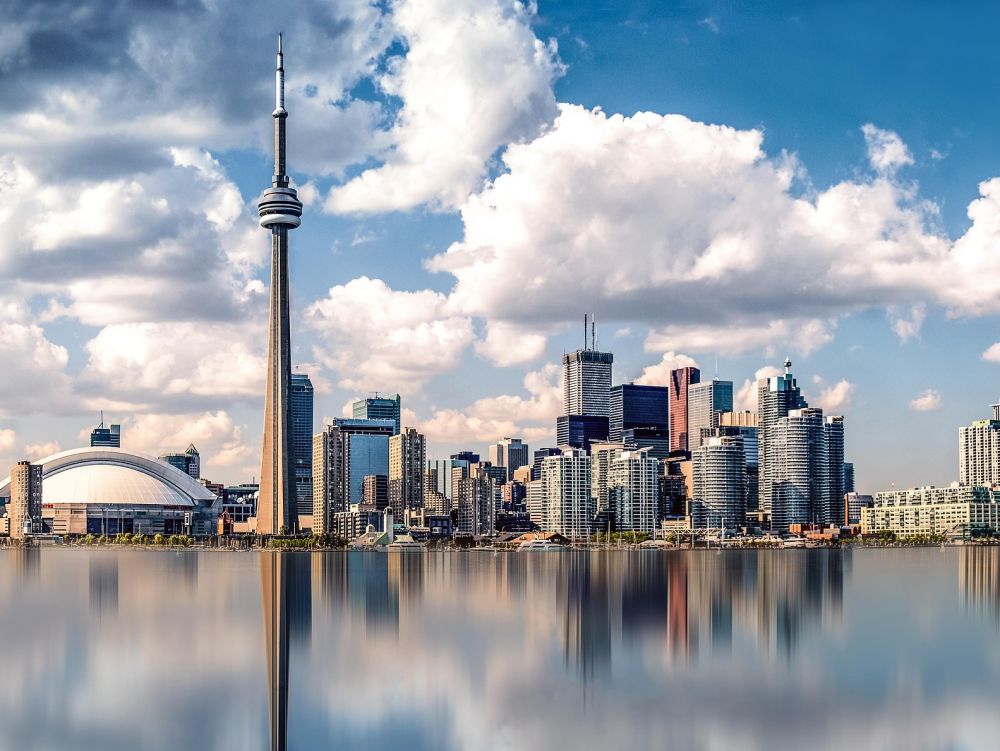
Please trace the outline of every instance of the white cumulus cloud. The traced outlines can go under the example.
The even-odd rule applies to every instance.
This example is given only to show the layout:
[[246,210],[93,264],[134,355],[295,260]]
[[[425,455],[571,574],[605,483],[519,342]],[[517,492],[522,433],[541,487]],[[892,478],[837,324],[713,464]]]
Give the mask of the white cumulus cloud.
[[943,403],[939,392],[934,389],[926,389],[918,394],[918,395],[908,403],[911,410],[920,412],[935,411],[943,408]]

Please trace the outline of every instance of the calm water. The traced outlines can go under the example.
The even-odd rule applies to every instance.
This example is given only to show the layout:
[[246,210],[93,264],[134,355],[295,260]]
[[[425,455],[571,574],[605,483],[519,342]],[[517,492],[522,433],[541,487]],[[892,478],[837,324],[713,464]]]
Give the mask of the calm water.
[[0,551],[2,677],[0,684],[0,749],[266,749],[272,746],[293,749],[845,749],[996,749],[1000,744],[1000,550],[972,548],[907,550],[617,553],[285,554],[56,550]]

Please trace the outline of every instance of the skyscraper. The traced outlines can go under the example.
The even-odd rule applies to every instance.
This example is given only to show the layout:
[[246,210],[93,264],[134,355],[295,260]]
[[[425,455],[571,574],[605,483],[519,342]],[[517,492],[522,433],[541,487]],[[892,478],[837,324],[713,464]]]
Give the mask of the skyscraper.
[[[790,524],[817,523],[826,524],[833,520],[828,448],[825,421],[821,409],[804,408],[793,410],[773,423],[768,434],[768,458],[770,477],[769,489],[772,529],[779,534],[787,533]],[[838,501],[837,506],[838,522],[840,506]]]
[[377,392],[374,396],[356,400],[352,406],[352,416],[356,419],[392,420],[394,424],[394,435],[399,434],[401,429],[401,398],[399,394],[389,397],[378,396]]
[[672,370],[670,374],[669,397],[670,451],[689,451],[688,422],[688,392],[689,386],[700,382],[700,372],[698,368],[689,366]]
[[291,437],[290,444],[294,471],[296,506],[298,516],[312,514],[312,434],[314,415],[314,389],[308,374],[293,373],[291,377],[290,408]]
[[174,453],[162,455],[157,457],[162,461],[176,468],[195,479],[200,479],[200,454],[194,445],[190,444],[186,450],[182,453]]
[[630,383],[615,385],[610,392],[609,441],[623,441],[625,431],[633,431],[633,436],[640,435],[648,439],[658,437],[669,438],[669,387],[640,385]]
[[503,467],[505,471],[504,482],[512,480],[516,469],[528,464],[529,458],[529,447],[519,438],[513,438],[505,437],[497,443],[490,446],[489,451],[490,462],[496,467]]
[[759,493],[759,510],[772,513],[771,503],[772,493],[771,489],[772,477],[771,463],[769,459],[770,447],[770,432],[777,421],[788,415],[790,411],[804,408],[808,406],[791,372],[791,360],[785,359],[783,375],[758,380],[758,411]]
[[706,430],[708,435],[719,423],[719,413],[731,412],[733,408],[733,382],[714,379],[709,381],[689,385],[687,399],[688,421],[688,445],[691,452],[702,444],[702,429]]
[[423,483],[426,460],[426,442],[424,436],[411,427],[389,438],[388,495],[395,518],[400,519],[404,517],[404,509],[417,509],[423,505]]
[[745,471],[746,464],[743,442],[737,437],[720,436],[706,438],[699,447],[693,450],[691,463],[692,485],[691,513],[695,527],[722,527],[731,528],[741,526],[745,517],[746,492]]
[[593,333],[588,348],[586,336],[586,316],[585,319],[585,348],[563,355],[563,382],[564,400],[563,415],[609,416],[609,401],[612,373],[613,354],[596,351]]
[[545,457],[561,455],[562,450],[555,447],[547,447],[545,448],[536,449],[533,453],[531,473],[531,481],[536,481],[541,479],[541,464]]
[[121,435],[120,425],[115,424],[105,427],[103,415],[99,426],[93,429],[90,436],[90,447],[110,447],[119,448]]
[[19,461],[12,469],[10,475],[10,498],[8,507],[9,525],[9,537],[16,539],[24,538],[26,532],[35,532],[41,520],[42,494],[42,466],[33,464],[27,461]]
[[455,482],[455,505],[458,510],[458,521],[457,532],[476,536],[492,534],[495,530],[495,483],[483,464],[474,464],[469,467],[466,475]]
[[654,533],[655,529],[658,501],[658,460],[645,450],[622,452],[611,461],[608,482],[609,500],[614,510],[617,530]]
[[591,486],[591,460],[582,449],[566,448],[561,455],[545,458],[542,463],[541,500],[545,507],[540,516],[545,519],[548,531],[558,532],[573,540],[585,538],[590,535],[594,511]]
[[608,440],[608,418],[604,416],[588,415],[565,415],[557,417],[557,442],[561,448],[570,447],[579,448],[589,453],[591,443]]
[[287,112],[284,106],[284,80],[282,42],[279,33],[275,75],[274,144],[274,173],[271,187],[264,192],[258,205],[261,226],[271,232],[271,279],[269,309],[268,361],[260,486],[257,514],[257,533],[276,534],[283,529],[294,531],[297,527],[297,508],[291,451],[290,418],[291,361],[288,262],[288,231],[299,226],[303,207],[286,174],[286,126]]

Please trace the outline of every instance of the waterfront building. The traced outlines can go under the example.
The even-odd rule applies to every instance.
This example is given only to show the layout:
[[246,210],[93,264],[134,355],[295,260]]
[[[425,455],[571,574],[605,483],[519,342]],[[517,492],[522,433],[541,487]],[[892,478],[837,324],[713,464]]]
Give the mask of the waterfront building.
[[759,380],[757,384],[758,407],[757,414],[758,425],[759,477],[758,507],[760,511],[772,515],[772,464],[769,458],[771,430],[778,420],[788,415],[790,411],[804,408],[808,406],[791,372],[791,361],[786,359],[784,365],[784,374],[777,376]]
[[160,455],[159,459],[173,466],[197,480],[201,478],[200,471],[200,453],[194,445],[190,444],[186,450],[182,453],[175,453]]
[[271,278],[269,308],[268,353],[261,468],[256,531],[262,534],[276,534],[283,530],[296,531],[298,526],[298,510],[292,457],[290,412],[291,370],[290,319],[288,261],[288,232],[300,225],[302,206],[286,172],[286,126],[287,112],[284,106],[284,74],[280,34],[276,63],[276,101],[273,113],[274,133],[274,172],[271,186],[264,191],[258,204],[260,226],[271,232]]
[[[40,504],[42,528],[55,534],[99,534],[115,535],[120,533],[209,535],[215,533],[217,517],[222,505],[215,495],[187,474],[157,459],[114,448],[80,448],[55,454],[34,463],[31,473],[41,475],[41,495],[30,502]],[[14,490],[10,477],[0,483],[0,504],[10,506]]]
[[43,495],[42,465],[20,460],[11,470],[9,480],[9,499],[6,504],[9,521],[9,537],[16,539],[22,538],[27,534],[41,532],[42,503]]
[[548,507],[546,501],[542,480],[540,479],[529,481],[525,487],[525,494],[527,510],[530,522],[535,528],[544,530],[549,527]]
[[719,415],[724,412],[731,412],[733,408],[733,381],[723,381],[716,378],[710,381],[694,383],[688,387],[687,402],[688,422],[687,426],[688,450],[693,451],[701,444],[702,437],[701,433],[702,429],[713,429],[719,426]]
[[690,385],[700,383],[700,370],[695,367],[683,367],[670,371],[669,398],[669,418],[670,452],[689,451],[688,422],[689,418],[688,403],[688,392]]
[[93,448],[103,447],[120,448],[121,434],[120,424],[112,424],[106,427],[102,416],[101,423],[91,431],[90,438],[90,446]]
[[364,498],[364,478],[369,475],[389,476],[389,440],[395,428],[391,420],[377,420],[336,418],[324,431],[313,437],[313,532],[327,531],[330,514],[345,511],[353,504],[362,503]]
[[829,486],[828,492],[830,511],[825,520],[829,523],[839,523],[840,501],[845,497],[846,491],[844,483],[844,449],[845,443],[844,420],[843,416],[826,416],[824,420],[824,440],[826,445],[827,467],[827,474]]
[[423,503],[423,493],[424,470],[426,463],[426,437],[411,427],[389,438],[388,487],[389,502],[397,519],[402,519],[404,509],[418,509]]
[[621,442],[609,442],[596,442],[591,445],[591,492],[596,515],[615,511],[609,495],[609,483],[612,463],[626,450]]
[[717,428],[711,429],[701,428],[702,442],[712,437],[725,437],[738,439],[743,447],[745,466],[744,476],[745,480],[745,511],[757,511],[759,488],[759,448],[758,431],[757,426],[732,424],[724,424],[720,422]]
[[591,458],[580,448],[566,448],[560,456],[548,457],[543,460],[541,480],[545,523],[544,531],[560,533],[572,540],[584,539],[590,535],[594,511],[591,476]]
[[481,464],[469,466],[467,475],[459,479],[456,484],[456,504],[458,511],[458,521],[456,533],[477,536],[489,536],[495,532],[495,481]]
[[294,482],[297,514],[301,516],[312,514],[312,443],[314,412],[314,389],[308,374],[293,373],[291,377],[290,396],[290,446],[294,476]]
[[658,495],[658,473],[659,461],[646,450],[621,452],[611,460],[608,480],[608,492],[610,502],[615,514],[616,530],[627,531],[655,533],[657,521]]
[[833,521],[828,449],[823,413],[821,409],[804,408],[791,411],[773,424],[769,436],[768,459],[771,471],[771,495],[769,499],[773,530],[781,534],[788,533],[789,525],[812,523],[827,524]]
[[609,441],[621,441],[625,431],[639,429],[661,432],[665,435],[669,436],[669,421],[668,416],[669,389],[665,386],[639,385],[630,383],[616,385],[610,390]]
[[529,460],[529,447],[519,438],[512,438],[506,437],[497,443],[490,446],[489,451],[490,462],[493,466],[505,468],[504,482],[512,480],[515,471],[519,468],[528,464]]
[[746,506],[746,483],[745,478],[746,464],[743,441],[739,438],[728,436],[707,437],[699,447],[692,451],[691,468],[691,514],[694,527],[715,527],[738,528],[744,523]]
[[992,405],[992,416],[988,419],[977,420],[967,426],[959,427],[959,482],[965,485],[987,485],[1000,484],[1000,404]]
[[[423,494],[423,507],[427,509],[428,513],[435,514],[449,513],[451,508],[450,498],[438,489],[440,485],[440,474],[441,470],[438,464],[438,460],[428,460],[424,473]],[[450,468],[445,471],[448,481],[448,487],[451,487],[451,475]]]
[[384,521],[383,510],[368,504],[355,504],[345,511],[336,512],[331,515],[330,527],[327,531],[349,541],[353,541],[365,533],[366,529],[370,526],[377,530],[383,531],[382,526]]
[[401,398],[398,393],[390,397],[386,396],[380,396],[376,393],[372,396],[354,401],[352,405],[352,418],[357,419],[382,420],[391,420],[394,425],[394,435],[401,432]]
[[255,483],[246,483],[238,485],[224,487],[222,491],[222,513],[227,513],[234,524],[247,524],[251,518],[256,516],[256,507],[259,490],[259,485]]
[[608,418],[603,416],[565,415],[557,418],[557,442],[561,448],[570,447],[583,449],[585,452],[589,452],[591,443],[608,440]]
[[962,538],[981,533],[995,533],[1000,531],[1000,498],[997,491],[983,486],[972,486],[954,483],[947,487],[925,487],[876,493],[871,506],[860,509],[862,535],[887,531],[902,535],[943,535],[953,538]]
[[612,376],[613,353],[597,352],[592,335],[591,346],[586,347],[586,320],[585,323],[585,348],[563,355],[563,415],[599,416],[607,418],[610,410],[609,401]]
[[530,481],[540,480],[541,476],[541,466],[542,462],[546,457],[553,456],[558,456],[562,453],[561,449],[554,447],[536,449],[533,453]]

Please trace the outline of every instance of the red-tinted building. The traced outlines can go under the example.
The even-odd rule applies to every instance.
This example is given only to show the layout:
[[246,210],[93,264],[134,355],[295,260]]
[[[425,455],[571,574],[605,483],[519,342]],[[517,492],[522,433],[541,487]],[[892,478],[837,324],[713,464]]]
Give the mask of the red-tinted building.
[[671,371],[669,389],[669,407],[670,451],[689,451],[688,430],[688,385],[700,383],[700,370],[695,367],[683,367]]

